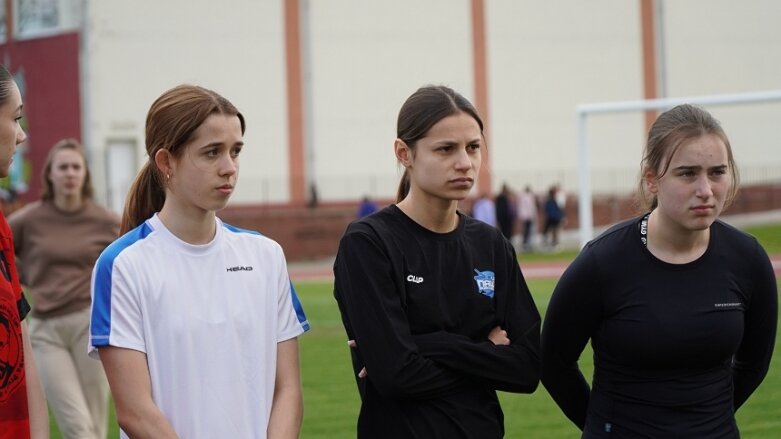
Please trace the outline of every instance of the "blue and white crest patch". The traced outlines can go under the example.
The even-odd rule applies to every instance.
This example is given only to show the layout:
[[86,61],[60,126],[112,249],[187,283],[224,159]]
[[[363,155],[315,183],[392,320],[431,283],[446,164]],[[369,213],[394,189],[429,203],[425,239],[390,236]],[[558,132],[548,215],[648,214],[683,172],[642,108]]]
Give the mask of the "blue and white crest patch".
[[475,280],[480,293],[488,297],[492,298],[494,297],[494,293],[495,275],[493,271],[481,271],[474,269],[476,274],[474,277]]

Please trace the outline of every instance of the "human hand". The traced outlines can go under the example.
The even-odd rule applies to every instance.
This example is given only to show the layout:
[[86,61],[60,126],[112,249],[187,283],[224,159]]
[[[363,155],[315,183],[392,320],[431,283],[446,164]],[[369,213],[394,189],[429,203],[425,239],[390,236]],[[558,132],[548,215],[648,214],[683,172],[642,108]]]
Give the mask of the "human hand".
[[507,332],[500,327],[502,326],[497,326],[492,329],[488,335],[488,339],[496,345],[510,345],[510,340],[507,335]]
[[[358,375],[359,378],[364,378],[369,375],[365,367],[363,367],[359,372]],[[357,348],[357,343],[353,340],[348,340],[348,346],[351,348]]]

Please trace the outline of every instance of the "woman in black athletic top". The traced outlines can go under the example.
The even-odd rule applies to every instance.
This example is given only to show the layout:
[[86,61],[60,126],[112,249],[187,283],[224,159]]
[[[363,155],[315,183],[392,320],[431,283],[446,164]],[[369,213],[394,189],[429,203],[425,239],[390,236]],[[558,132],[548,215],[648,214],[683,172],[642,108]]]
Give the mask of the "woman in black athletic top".
[[358,438],[492,439],[504,437],[503,416],[495,390],[531,393],[537,388],[539,376],[539,338],[540,318],[520,270],[514,250],[498,229],[457,212],[457,202],[467,197],[479,172],[484,141],[482,122],[473,106],[463,97],[447,87],[431,86],[418,89],[405,103],[399,112],[395,155],[404,170],[397,203],[351,224],[342,238],[335,263],[335,295],[352,349],[354,369],[362,402],[357,429]]
[[[739,438],[734,414],[766,376],[774,345],[777,317],[777,285],[769,258],[756,239],[718,220],[719,213],[733,200],[738,187],[737,172],[729,141],[719,123],[706,110],[683,104],[660,115],[651,128],[642,163],[639,195],[647,213],[615,226],[588,244],[561,277],[548,307],[542,335],[543,383],[566,416],[583,431],[583,438]],[[590,389],[576,362],[590,338],[594,352],[594,375]]]

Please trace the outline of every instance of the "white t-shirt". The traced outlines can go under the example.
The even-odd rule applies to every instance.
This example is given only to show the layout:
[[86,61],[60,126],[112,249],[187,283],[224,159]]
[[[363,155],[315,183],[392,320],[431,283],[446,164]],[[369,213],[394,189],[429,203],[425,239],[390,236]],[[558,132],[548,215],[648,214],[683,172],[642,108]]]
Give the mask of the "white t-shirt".
[[153,399],[180,437],[189,439],[204,438],[265,438],[272,402],[275,379],[277,343],[296,337],[310,328],[289,278],[283,251],[276,242],[257,233],[238,229],[218,220],[214,239],[206,245],[191,245],[175,237],[155,215],[110,245],[99,258],[93,271],[92,286],[93,301],[90,331],[90,355],[97,358],[97,348],[108,345],[136,350],[146,354],[151,380]]

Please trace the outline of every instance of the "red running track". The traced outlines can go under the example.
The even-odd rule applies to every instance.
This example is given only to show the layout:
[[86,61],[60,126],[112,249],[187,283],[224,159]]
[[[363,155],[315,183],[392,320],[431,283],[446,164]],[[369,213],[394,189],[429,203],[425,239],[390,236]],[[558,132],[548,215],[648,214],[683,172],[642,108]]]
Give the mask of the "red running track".
[[[308,264],[304,265],[292,264],[289,268],[291,278],[294,282],[305,281],[312,281],[325,282],[333,280],[332,266],[328,263],[321,264]],[[568,260],[563,262],[545,262],[521,263],[521,269],[526,279],[555,279],[561,276],[561,275],[569,264]],[[781,255],[773,255],[771,261],[777,278],[781,278]]]

